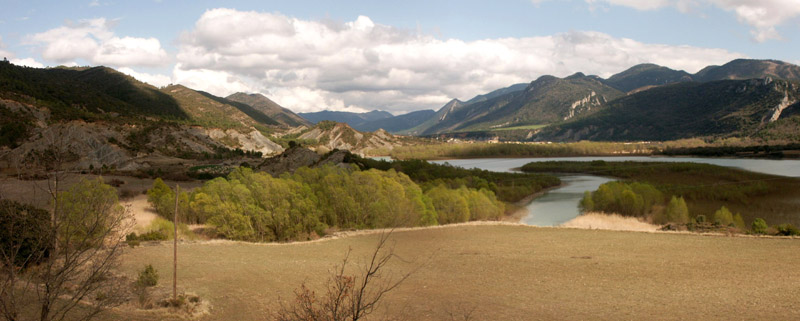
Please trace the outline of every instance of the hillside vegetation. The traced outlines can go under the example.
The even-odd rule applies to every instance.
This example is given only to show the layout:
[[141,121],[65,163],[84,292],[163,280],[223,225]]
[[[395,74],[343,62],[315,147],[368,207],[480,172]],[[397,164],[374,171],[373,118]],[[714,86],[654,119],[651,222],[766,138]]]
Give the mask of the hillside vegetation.
[[109,119],[117,116],[138,117],[152,116],[176,119],[185,119],[189,117],[174,98],[152,86],[138,81],[133,78],[106,67],[66,68],[65,67],[42,69],[17,66],[6,62],[0,64],[0,97],[6,99],[48,108],[54,121],[79,119],[88,120]]
[[722,135],[734,133],[753,134],[767,124],[782,117],[786,118],[789,112],[797,108],[796,102],[800,99],[800,86],[794,83],[781,80],[760,79],[762,80],[733,80],[704,83],[682,83],[655,88],[624,97],[609,103],[607,108],[591,116],[546,128],[539,134],[538,139],[547,140],[609,140],[620,141],[643,140],[671,140],[683,138]]
[[290,110],[282,107],[268,98],[260,94],[248,94],[239,92],[226,97],[227,100],[242,103],[255,109],[285,126],[293,127],[300,126],[311,126],[311,123]]
[[528,85],[525,90],[512,92],[485,100],[466,103],[456,108],[450,108],[451,112],[421,133],[430,134],[445,132],[479,130],[486,130],[494,128],[536,124],[546,124],[572,118],[578,115],[587,113],[622,95],[621,92],[604,84],[595,77],[588,77],[579,73],[562,79],[551,76],[543,76]]

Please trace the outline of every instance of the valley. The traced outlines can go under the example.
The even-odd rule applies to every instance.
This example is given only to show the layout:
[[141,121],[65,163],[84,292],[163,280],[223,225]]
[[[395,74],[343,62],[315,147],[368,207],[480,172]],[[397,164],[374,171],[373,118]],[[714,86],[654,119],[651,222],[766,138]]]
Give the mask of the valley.
[[[371,312],[378,318],[393,316],[424,320],[459,319],[585,319],[600,315],[605,319],[637,319],[655,315],[685,319],[724,319],[730,312],[747,319],[794,316],[795,282],[800,276],[790,273],[800,225],[797,170],[800,111],[800,67],[779,61],[739,59],[692,74],[652,64],[640,64],[606,78],[577,72],[562,78],[547,75],[461,100],[454,98],[438,110],[419,110],[397,115],[379,109],[364,113],[326,110],[299,114],[263,94],[236,92],[223,97],[177,84],[156,87],[107,67],[30,68],[0,62],[0,175],[0,223],[10,227],[9,246],[32,246],[27,258],[43,266],[58,264],[44,256],[113,245],[113,266],[101,266],[103,275],[116,282],[107,293],[93,288],[85,292],[72,314],[119,295],[121,299],[97,317],[102,320],[199,319],[274,319],[305,298],[317,305],[335,281],[358,280],[369,257],[387,259],[377,285],[401,279]],[[15,232],[30,210],[25,205],[41,210],[39,221],[23,223],[47,230],[45,211],[64,224],[88,224],[79,217],[95,213],[124,218],[119,228],[99,228],[99,235],[54,228],[52,234]],[[173,242],[177,238],[180,302],[170,298]],[[153,285],[142,286],[144,271],[162,275]],[[388,257],[373,248],[388,234]],[[37,288],[9,287],[29,300]],[[75,237],[87,237],[90,245],[75,247],[68,244]],[[7,269],[12,281],[28,276]],[[334,273],[346,255],[351,265]],[[110,206],[84,208],[93,202]],[[178,210],[177,228],[171,221]]]

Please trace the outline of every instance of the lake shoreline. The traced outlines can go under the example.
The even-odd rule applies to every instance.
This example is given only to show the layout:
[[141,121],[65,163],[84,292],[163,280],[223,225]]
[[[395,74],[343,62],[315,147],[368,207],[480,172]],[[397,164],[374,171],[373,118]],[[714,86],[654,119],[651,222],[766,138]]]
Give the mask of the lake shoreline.
[[518,208],[514,212],[505,216],[500,220],[506,222],[521,223],[522,219],[529,215],[531,213],[527,208],[528,205],[536,199],[542,196],[547,192],[567,186],[563,181],[561,184],[543,189],[535,193],[531,194],[515,202],[509,203]]

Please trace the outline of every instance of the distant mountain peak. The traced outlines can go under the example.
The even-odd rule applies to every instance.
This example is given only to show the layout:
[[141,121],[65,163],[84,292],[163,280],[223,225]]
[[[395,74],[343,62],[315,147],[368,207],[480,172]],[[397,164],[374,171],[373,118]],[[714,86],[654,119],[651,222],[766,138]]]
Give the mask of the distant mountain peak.
[[291,127],[302,126],[311,126],[312,124],[290,110],[281,106],[264,95],[259,93],[251,93],[237,92],[225,98],[240,103],[248,105],[274,119],[283,125]]
[[587,76],[583,73],[581,72],[577,72],[565,78],[566,79],[571,79],[584,78]]

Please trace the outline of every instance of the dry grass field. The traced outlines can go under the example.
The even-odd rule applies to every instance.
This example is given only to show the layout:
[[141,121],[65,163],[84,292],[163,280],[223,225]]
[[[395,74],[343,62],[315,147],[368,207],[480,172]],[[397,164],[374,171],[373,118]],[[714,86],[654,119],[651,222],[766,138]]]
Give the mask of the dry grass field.
[[[476,225],[472,224],[396,231],[390,236],[395,252],[402,260],[394,260],[386,272],[395,275],[416,270],[401,286],[389,295],[376,316],[386,313],[410,320],[441,320],[460,319],[471,310],[471,320],[640,319],[750,320],[755,319],[782,320],[800,319],[800,239],[711,236],[691,234],[629,232],[557,228],[540,228],[517,225]],[[362,262],[379,238],[373,233],[312,242],[288,244],[259,244],[219,241],[180,244],[179,251],[179,289],[199,295],[211,304],[211,312],[202,320],[267,320],[281,300],[292,302],[294,289],[304,282],[313,289],[321,290],[331,268],[340,262],[348,248],[352,248],[351,260],[356,263]],[[162,276],[158,288],[165,292],[171,285],[172,243],[142,245],[126,251],[120,271],[132,276],[146,264],[153,264]],[[168,319],[163,312],[136,312],[123,308],[103,314],[102,319]]]

